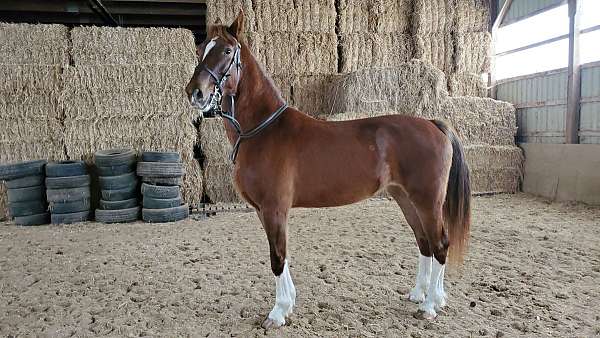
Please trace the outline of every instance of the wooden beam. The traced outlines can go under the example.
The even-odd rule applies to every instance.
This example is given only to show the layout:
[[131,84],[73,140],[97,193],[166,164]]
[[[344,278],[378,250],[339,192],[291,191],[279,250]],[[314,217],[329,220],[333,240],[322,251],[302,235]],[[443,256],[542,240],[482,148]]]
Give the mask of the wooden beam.
[[491,50],[490,61],[491,65],[490,67],[490,71],[488,75],[488,87],[489,89],[488,96],[496,99],[497,97],[496,81],[495,70],[495,48],[497,37],[497,32],[500,25],[506,16],[512,4],[513,0],[506,0],[494,21],[492,26],[491,33],[492,37]]
[[569,0],[568,4],[569,16],[569,60],[567,77],[568,81],[567,86],[567,101],[565,142],[569,144],[575,144],[579,143],[580,111],[581,83],[581,78],[579,52],[579,39],[580,31],[579,26],[581,7],[581,2],[577,0]]

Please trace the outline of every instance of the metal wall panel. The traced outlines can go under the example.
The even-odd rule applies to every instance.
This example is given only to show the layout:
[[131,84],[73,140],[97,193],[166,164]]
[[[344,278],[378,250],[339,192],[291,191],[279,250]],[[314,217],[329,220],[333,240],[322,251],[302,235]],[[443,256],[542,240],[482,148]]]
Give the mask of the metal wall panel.
[[600,62],[593,63],[582,66],[581,75],[581,99],[580,122],[580,130],[579,134],[580,138],[580,143],[595,144],[600,144]]
[[[510,8],[503,22],[504,24],[508,24],[519,20],[532,14],[540,12],[557,6],[563,2],[562,0],[513,0]],[[505,1],[506,0],[499,0],[499,10],[501,9]]]
[[514,104],[517,110],[517,123],[518,127],[517,142],[534,143],[565,143],[565,124],[567,85],[567,73],[565,69],[546,72],[518,77],[502,81],[497,87],[497,98]]

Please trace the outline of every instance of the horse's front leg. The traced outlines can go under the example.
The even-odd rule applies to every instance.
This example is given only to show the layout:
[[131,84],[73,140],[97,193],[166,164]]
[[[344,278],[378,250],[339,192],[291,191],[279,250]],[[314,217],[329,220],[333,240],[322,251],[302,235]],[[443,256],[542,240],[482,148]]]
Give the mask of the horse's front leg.
[[290,315],[295,304],[296,292],[289,270],[288,262],[286,258],[287,246],[287,208],[264,208],[259,212],[259,216],[266,232],[269,244],[270,252],[271,269],[275,276],[276,294],[275,305],[261,326],[266,329],[279,327],[285,324],[285,318]]

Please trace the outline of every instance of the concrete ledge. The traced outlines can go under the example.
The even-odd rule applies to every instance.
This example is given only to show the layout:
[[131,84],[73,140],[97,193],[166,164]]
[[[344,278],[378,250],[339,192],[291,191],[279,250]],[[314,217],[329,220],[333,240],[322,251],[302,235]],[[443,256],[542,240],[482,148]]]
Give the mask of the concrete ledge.
[[524,143],[519,145],[524,150],[525,156],[523,191],[560,201],[578,201],[590,204],[600,205],[600,145],[590,144],[544,144]]

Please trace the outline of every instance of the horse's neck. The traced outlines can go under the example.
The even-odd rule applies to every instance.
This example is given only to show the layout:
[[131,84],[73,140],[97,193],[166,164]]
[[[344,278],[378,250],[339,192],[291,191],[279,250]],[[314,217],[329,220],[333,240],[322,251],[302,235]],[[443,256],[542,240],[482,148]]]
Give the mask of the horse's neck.
[[[268,77],[261,68],[244,43],[242,55],[242,72],[238,86],[238,91],[235,98],[235,116],[242,128],[242,131],[246,132],[254,128],[266,119],[272,114],[285,102]],[[237,135],[234,129],[229,122],[225,121],[228,137],[231,143],[235,142]]]

